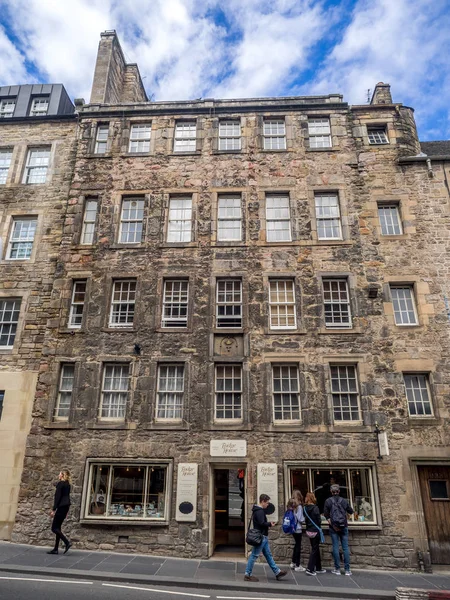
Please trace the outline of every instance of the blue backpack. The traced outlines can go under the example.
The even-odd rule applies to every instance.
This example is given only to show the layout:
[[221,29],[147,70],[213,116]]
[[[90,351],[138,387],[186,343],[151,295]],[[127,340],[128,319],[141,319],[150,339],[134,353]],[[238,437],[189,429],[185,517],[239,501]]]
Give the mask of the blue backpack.
[[285,534],[292,534],[296,532],[297,525],[297,521],[295,516],[292,510],[287,510],[285,513],[283,518],[282,529]]

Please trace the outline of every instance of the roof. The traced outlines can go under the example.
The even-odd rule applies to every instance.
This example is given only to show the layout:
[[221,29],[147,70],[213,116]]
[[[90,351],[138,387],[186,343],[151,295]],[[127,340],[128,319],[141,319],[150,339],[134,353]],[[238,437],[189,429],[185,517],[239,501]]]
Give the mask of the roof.
[[422,152],[429,156],[450,156],[450,140],[444,140],[442,141],[420,142]]

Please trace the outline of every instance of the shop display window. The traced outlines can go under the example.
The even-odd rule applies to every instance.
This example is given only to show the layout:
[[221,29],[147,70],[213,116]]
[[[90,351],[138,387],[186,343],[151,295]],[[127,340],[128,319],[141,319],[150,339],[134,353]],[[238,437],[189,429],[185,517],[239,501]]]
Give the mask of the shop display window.
[[304,497],[308,491],[313,491],[316,497],[318,506],[322,515],[322,521],[326,522],[323,512],[326,499],[331,497],[330,486],[337,483],[340,487],[340,496],[347,499],[354,510],[354,514],[348,516],[349,525],[359,526],[364,524],[377,525],[377,513],[375,503],[375,497],[373,481],[373,467],[338,467],[325,468],[322,466],[312,467],[290,466],[290,482],[289,495],[293,489],[299,489]]
[[167,501],[166,497],[167,489],[167,465],[141,464],[90,464],[88,500],[86,504],[86,517],[116,520],[121,519],[167,520]]

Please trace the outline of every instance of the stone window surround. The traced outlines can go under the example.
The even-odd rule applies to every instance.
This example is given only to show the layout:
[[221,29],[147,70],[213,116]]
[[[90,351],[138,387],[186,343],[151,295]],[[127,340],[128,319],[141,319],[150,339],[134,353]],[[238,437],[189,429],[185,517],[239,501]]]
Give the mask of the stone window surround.
[[[423,419],[433,418],[435,417],[434,402],[434,396],[431,388],[430,373],[422,371],[408,371],[402,373],[403,378],[404,382],[405,392],[407,403],[407,409],[410,420],[417,420],[419,421]],[[427,415],[413,415],[410,413],[408,395],[407,397],[406,389],[405,376],[407,375],[413,376],[415,375],[424,377],[428,396],[428,400],[430,405],[431,410],[431,414]]]
[[[295,116],[281,112],[267,111],[269,112],[256,113],[256,128],[255,132],[256,140],[256,148],[263,153],[285,153],[293,149],[294,145],[294,123]],[[264,122],[271,120],[284,120],[285,124],[285,131],[286,149],[264,149]]]
[[[235,188],[213,188],[211,191],[211,235],[210,237],[212,246],[243,246],[247,245],[246,241],[248,232],[247,201],[248,194],[246,188]],[[240,196],[241,200],[241,221],[242,239],[239,241],[217,241],[218,219],[218,206],[219,196]]]
[[[317,150],[322,151],[333,150],[334,144],[333,127],[330,113],[325,114],[306,114],[306,120],[307,126],[305,129],[305,140],[306,148],[311,151]],[[321,148],[315,148],[310,146],[310,137],[316,137],[314,135],[310,136],[309,129],[310,119],[328,119],[330,132],[329,134],[330,138],[331,145],[329,147]]]
[[[159,333],[193,333],[193,319],[194,309],[195,285],[193,276],[181,271],[172,271],[165,269],[159,271],[156,286],[156,297],[157,301],[155,313],[155,331]],[[163,294],[164,290],[164,282],[171,279],[184,280],[188,282],[188,304],[187,327],[162,327]]]
[[[247,430],[252,428],[250,421],[249,414],[250,406],[249,401],[250,389],[250,366],[246,358],[219,356],[214,356],[208,367],[208,373],[207,375],[208,385],[206,397],[208,405],[204,408],[207,415],[206,422],[208,430],[213,431],[218,431]],[[228,363],[231,365],[241,365],[242,383],[241,395],[242,405],[242,419],[231,420],[227,419],[219,420],[215,419],[215,387],[216,365],[225,365]]]
[[[86,458],[81,498],[80,523],[83,525],[94,525],[105,524],[128,525],[148,527],[150,522],[152,527],[156,527],[160,526],[167,527],[171,519],[172,495],[174,487],[173,458],[152,460],[152,458],[142,458],[138,459],[134,458],[127,459],[122,457],[118,458],[111,457],[107,458],[101,458]],[[166,466],[167,470],[165,500],[164,504],[168,509],[165,518],[160,520],[134,520],[131,518],[98,518],[86,516],[90,494],[90,472],[92,464],[119,465],[146,465],[148,464]]]
[[12,290],[4,289],[0,291],[0,299],[21,298],[20,312],[13,347],[11,348],[0,348],[0,355],[19,355],[19,349],[25,323],[25,318],[28,311],[28,301],[31,290],[27,290],[11,289]]
[[[210,334],[219,334],[224,336],[236,333],[242,334],[248,328],[249,320],[248,310],[249,306],[248,275],[247,271],[232,271],[220,272],[216,271],[212,273],[210,280],[210,304],[211,308],[210,315]],[[217,281],[222,279],[232,280],[241,279],[242,307],[242,326],[238,328],[216,328],[216,313]]]
[[[436,366],[433,359],[423,356],[421,358],[411,359],[412,358],[395,360],[394,366],[397,384],[398,398],[402,401],[406,417],[410,426],[416,426],[420,427],[427,424],[433,424],[438,423],[441,419],[449,416],[449,412],[443,401],[443,394],[438,391],[438,384],[435,380]],[[430,397],[430,401],[432,405],[433,415],[423,416],[409,416],[408,404],[403,376],[404,373],[411,374],[415,373],[420,374],[427,375]]]
[[[276,335],[278,336],[303,334],[307,332],[302,324],[303,306],[303,297],[301,283],[301,278],[296,274],[292,272],[286,271],[279,272],[265,271],[263,275],[263,287],[265,300],[263,307],[264,329],[264,335]],[[270,329],[270,309],[269,305],[270,281],[275,279],[285,279],[292,280],[294,284],[296,315],[296,328],[290,329]]]
[[[37,210],[33,207],[33,210],[9,210],[1,217],[0,224],[0,236],[5,242],[3,245],[3,253],[0,259],[0,264],[6,264],[19,263],[22,265],[35,263],[40,240],[43,234],[45,210],[41,209]],[[10,237],[12,235],[13,223],[15,219],[25,218],[23,217],[35,217],[37,220],[37,225],[34,239],[30,259],[7,259]]]
[[[129,356],[99,356],[97,360],[98,367],[95,371],[93,384],[96,391],[95,398],[91,405],[90,420],[86,424],[89,428],[100,429],[127,429],[130,422],[134,397],[136,390],[138,365],[135,360]],[[129,366],[129,383],[127,400],[124,419],[109,419],[100,417],[100,409],[102,400],[102,396],[105,367],[113,364]]]
[[[310,208],[311,226],[311,236],[313,244],[322,245],[337,245],[348,244],[351,239],[349,217],[348,200],[346,192],[348,188],[342,184],[338,184],[333,186],[318,186],[316,185],[308,187],[307,196]],[[337,194],[339,206],[342,239],[318,239],[315,203],[315,198],[316,194]]]
[[[87,151],[87,155],[97,158],[109,157],[114,143],[114,124],[113,120],[105,120],[102,119],[98,120],[94,120],[90,122],[90,129],[88,137],[89,137]],[[105,153],[96,153],[96,149],[97,137],[98,128],[103,126],[108,126],[108,136],[106,140],[107,144]]]
[[[125,332],[131,332],[138,331],[141,320],[142,311],[139,310],[141,303],[142,289],[140,278],[136,276],[135,272],[130,273],[122,271],[115,272],[108,272],[103,278],[101,282],[104,293],[104,297],[108,299],[106,310],[102,320],[103,324],[102,331],[118,333],[122,331]],[[114,282],[122,280],[136,280],[136,287],[133,323],[126,326],[111,326],[110,323],[112,297]]]
[[[318,279],[319,294],[321,301],[321,317],[322,325],[318,332],[320,334],[328,334],[332,333],[341,334],[361,333],[361,330],[359,326],[359,316],[360,312],[357,300],[357,276],[347,271],[335,271],[331,272],[327,271],[316,271],[315,275]],[[350,306],[350,310],[352,322],[351,327],[344,327],[340,328],[336,327],[326,327],[325,323],[324,306],[324,300],[323,279],[346,279],[349,293]]]
[[[101,198],[99,194],[95,193],[91,194],[86,194],[81,197],[81,207],[82,205],[81,220],[78,212],[75,218],[73,243],[78,246],[85,249],[94,246],[98,240],[99,236],[99,224],[101,213]],[[94,200],[97,204],[96,218],[94,228],[93,239],[92,244],[86,244],[82,243],[82,238],[84,227],[84,221],[87,203]]]
[[[60,309],[59,332],[74,334],[88,330],[88,319],[92,280],[92,272],[88,271],[67,271],[65,275],[62,287],[60,289]],[[73,282],[79,280],[86,280],[86,289],[85,300],[82,323],[80,328],[72,328],[68,327],[72,296]]]
[[[155,118],[151,116],[147,118],[141,117],[132,117],[124,121],[122,125],[120,146],[121,156],[126,157],[134,157],[154,155],[156,151],[155,147],[156,143],[156,135],[157,127],[155,123]],[[131,127],[134,125],[150,125],[150,148],[148,152],[130,152],[129,150],[131,131]]]
[[[51,366],[51,384],[49,387],[49,396],[50,400],[47,407],[47,421],[45,424],[46,427],[55,428],[70,428],[74,426],[74,422],[77,412],[77,406],[78,394],[80,390],[81,380],[83,375],[82,370],[82,357],[59,358],[58,357]],[[64,420],[54,419],[54,412],[57,405],[60,379],[62,366],[66,364],[74,364],[74,378],[72,394],[72,400],[68,419]]]
[[[246,153],[248,149],[246,130],[246,117],[245,115],[229,113],[229,114],[217,117],[211,119],[212,136],[211,143],[210,141],[213,154],[237,154]],[[230,121],[239,122],[241,133],[240,140],[241,148],[239,149],[219,150],[219,130],[220,122],[225,122]],[[204,126],[208,126],[207,121]]]
[[[202,151],[205,133],[204,126],[205,117],[192,115],[177,115],[170,118],[167,131],[166,154],[172,156],[180,156],[199,155]],[[184,152],[174,151],[175,137],[176,123],[181,122],[189,122],[187,121],[195,122],[196,126],[196,150]]]
[[[10,183],[19,184],[29,187],[32,186],[43,186],[51,183],[56,157],[56,149],[58,145],[51,141],[46,143],[42,142],[32,142],[22,145],[17,148],[17,154],[13,151],[11,166],[17,161],[20,167],[17,171],[14,171],[11,175]],[[50,148],[49,160],[47,168],[46,179],[44,183],[25,183],[25,176],[29,150],[34,149],[39,149],[42,148]]]
[[[331,114],[329,111],[319,112],[313,110],[300,113],[300,125],[302,130],[303,142],[306,152],[335,152],[340,150],[340,138],[347,135],[346,132],[341,130],[346,127],[347,121],[346,115],[342,113],[335,113]],[[330,127],[331,147],[327,148],[311,148],[309,138],[308,119],[325,118],[329,119]],[[342,119],[344,119],[344,124],[342,125]]]
[[[429,284],[416,275],[411,275],[405,274],[400,276],[387,276],[383,286],[383,300],[384,314],[390,326],[394,327],[397,334],[403,329],[407,330],[424,326],[429,324],[429,316],[434,314],[434,305],[426,302],[426,296],[430,293]],[[411,286],[417,315],[418,323],[410,325],[397,325],[395,322],[393,306],[389,287],[398,285]]]
[[[366,205],[368,210],[372,211],[373,216],[368,218],[372,223],[373,228],[376,232],[377,238],[381,242],[387,242],[398,239],[404,239],[416,232],[415,223],[416,219],[415,215],[410,212],[410,203],[409,196],[398,194],[394,195],[386,194],[379,194],[381,195],[372,196],[370,200]],[[386,235],[382,234],[378,214],[378,205],[391,205],[397,203],[402,232],[400,235]]]
[[[283,187],[282,189],[277,189],[272,187],[258,190],[259,211],[260,231],[264,233],[264,245],[273,246],[296,245],[297,239],[297,223],[296,214],[294,210],[295,206],[293,201],[292,192]],[[269,196],[287,196],[289,201],[290,229],[290,241],[267,241],[267,232],[266,223],[267,219],[266,204],[266,198]]]
[[[314,461],[308,460],[287,460],[283,461],[284,496],[286,500],[291,497],[291,479],[290,475],[291,469],[298,469],[303,467],[313,469],[337,469],[335,470],[350,468],[350,469],[367,468],[371,470],[371,475],[374,497],[374,506],[376,517],[376,523],[370,525],[363,522],[359,523],[349,523],[349,530],[371,530],[382,531],[383,527],[380,498],[378,485],[377,466],[375,461],[359,460],[338,460],[340,461],[323,459]],[[328,523],[322,523],[324,529],[329,528]]]
[[[190,373],[194,368],[191,364],[191,357],[177,354],[169,356],[160,356],[151,361],[149,368],[149,375],[145,379],[147,383],[143,397],[147,399],[142,414],[142,419],[145,429],[160,430],[174,429],[183,430],[189,429],[190,415],[191,379],[195,379],[194,375]],[[184,364],[184,395],[183,416],[181,421],[169,421],[160,420],[156,419],[158,367],[162,365],[166,366],[172,364]],[[142,381],[138,387],[142,390]],[[144,377],[139,378],[144,380]]]
[[[360,121],[364,146],[373,149],[387,149],[392,148],[392,145],[396,143],[396,134],[395,125],[393,121],[393,116],[389,115],[384,119],[376,118],[378,119],[372,119],[365,117],[361,117]],[[385,128],[386,134],[389,142],[385,144],[370,144],[368,136],[368,127]]]
[[4,144],[6,145],[0,145],[0,150],[5,151],[11,151],[11,160],[8,169],[6,181],[2,186],[7,186],[13,182],[13,175],[14,167],[17,151],[15,145]]
[[[199,192],[191,188],[185,189],[183,188],[173,189],[165,190],[163,194],[163,210],[164,218],[163,227],[161,227],[161,234],[160,243],[165,247],[183,247],[198,246],[197,217],[197,211],[199,196]],[[192,197],[192,212],[191,235],[191,242],[167,242],[169,219],[169,214],[170,200],[177,197],[181,198]]]
[[[112,224],[114,232],[114,242],[110,247],[117,248],[141,248],[146,242],[147,227],[149,200],[149,195],[138,190],[134,193],[130,192],[122,193],[116,193],[112,194],[111,198],[113,205]],[[128,243],[120,241],[120,234],[121,230],[123,205],[124,201],[133,199],[144,200],[142,227],[142,237],[140,242],[133,242]],[[99,216],[101,211],[97,210],[97,219]]]

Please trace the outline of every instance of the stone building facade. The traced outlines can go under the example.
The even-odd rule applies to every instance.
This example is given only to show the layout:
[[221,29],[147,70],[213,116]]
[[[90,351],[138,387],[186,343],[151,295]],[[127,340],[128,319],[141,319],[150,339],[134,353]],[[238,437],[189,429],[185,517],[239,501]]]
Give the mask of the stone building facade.
[[0,87],[0,539],[9,539],[15,519],[26,439],[31,423],[32,409],[40,366],[42,345],[51,308],[51,296],[75,154],[76,117],[74,107],[62,85],[23,85]]
[[[377,84],[370,105],[349,106],[340,95],[257,99],[148,102],[135,65],[128,69],[113,31],[101,37],[91,102],[80,108],[77,152],[51,302],[55,312],[48,324],[26,454],[21,496],[13,540],[41,544],[50,542],[43,510],[51,501],[50,474],[67,465],[75,475],[70,535],[79,547],[205,558],[220,550],[244,553],[244,521],[259,492],[271,494],[273,518],[279,518],[294,487],[315,491],[320,508],[336,480],[357,511],[350,525],[353,565],[400,569],[430,562],[450,562],[444,540],[431,528],[432,510],[440,510],[449,494],[449,363],[448,268],[449,226],[448,157],[422,154],[412,109],[392,101],[388,84]],[[290,559],[291,538],[273,531],[273,551],[278,560]],[[442,515],[441,532],[449,525],[448,516]],[[323,559],[331,559],[326,545]]]

